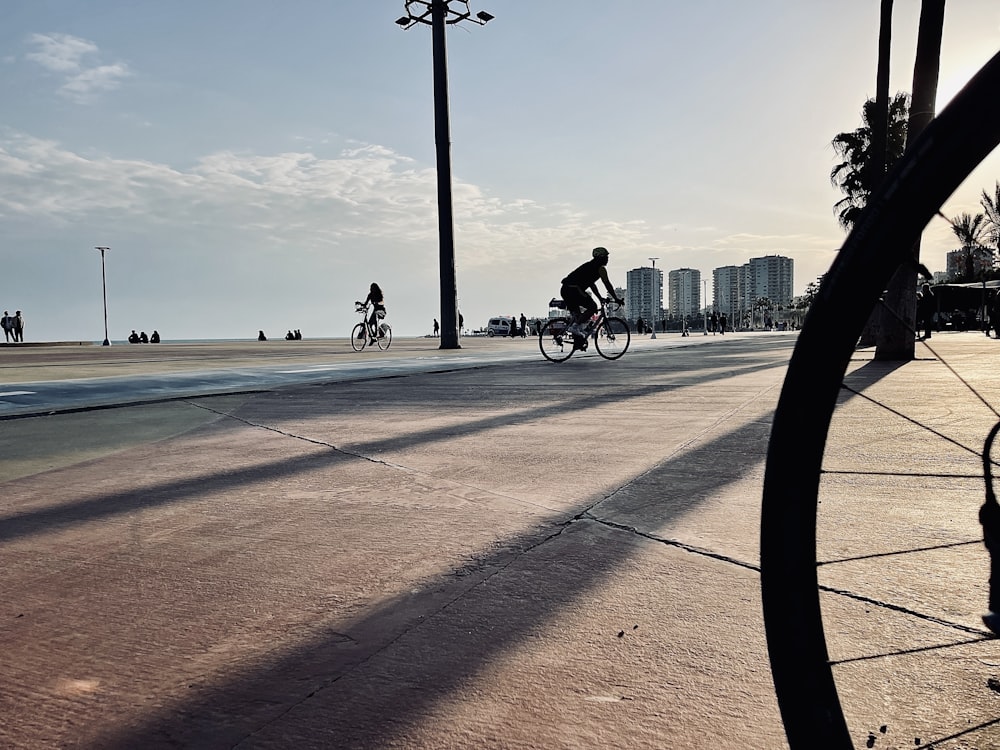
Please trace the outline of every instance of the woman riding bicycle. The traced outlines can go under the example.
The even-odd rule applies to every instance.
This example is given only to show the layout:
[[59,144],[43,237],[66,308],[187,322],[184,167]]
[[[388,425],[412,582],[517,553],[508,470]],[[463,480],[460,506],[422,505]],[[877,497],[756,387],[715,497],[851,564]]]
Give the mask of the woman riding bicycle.
[[[359,305],[363,305],[372,304],[372,312],[368,320],[369,331],[372,338],[376,338],[378,334],[377,318],[385,317],[386,309],[384,305],[384,294],[376,282],[371,283],[369,294],[363,302],[355,302]],[[381,312],[381,316],[377,314]]]
[[[593,298],[586,291],[589,287],[600,299],[601,295],[596,283],[598,279],[602,280],[611,298],[621,305],[625,302],[618,298],[608,277],[606,267],[609,257],[609,251],[603,247],[595,247],[592,252],[592,259],[578,267],[562,280],[561,295],[574,320],[568,330],[576,336],[585,337],[584,326],[597,311],[597,305]],[[584,313],[578,312],[582,306]]]

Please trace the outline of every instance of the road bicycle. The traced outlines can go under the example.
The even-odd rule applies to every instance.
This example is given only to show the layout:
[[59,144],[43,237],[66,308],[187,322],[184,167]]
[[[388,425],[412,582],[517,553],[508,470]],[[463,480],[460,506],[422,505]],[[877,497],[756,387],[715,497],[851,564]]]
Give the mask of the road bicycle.
[[[994,509],[990,447],[1000,423],[1000,412],[988,399],[993,389],[981,392],[962,378],[962,362],[945,362],[928,341],[918,343],[945,367],[941,374],[956,378],[955,404],[940,404],[952,420],[911,415],[884,399],[894,398],[915,413],[915,401],[899,393],[878,399],[863,392],[866,384],[856,371],[848,375],[851,359],[872,313],[878,309],[884,320],[895,308],[884,301],[892,276],[901,268],[915,278],[918,265],[913,251],[924,229],[937,216],[947,220],[940,207],[1000,142],[1000,53],[990,60],[905,151],[873,196],[825,276],[798,337],[774,416],[765,466],[760,543],[762,602],[771,671],[790,748],[850,748],[867,733],[867,747],[877,747],[878,716],[865,726],[849,727],[841,701],[854,699],[853,691],[838,691],[838,678],[850,682],[851,666],[861,662],[885,669],[878,679],[878,701],[883,708],[892,702],[881,694],[894,688],[905,701],[914,687],[912,673],[927,677],[910,659],[930,659],[928,652],[994,637],[989,631],[964,624],[958,614],[934,611],[934,601],[904,598],[904,584],[882,588],[858,561],[876,557],[893,562],[867,562],[889,566],[922,565],[933,545],[920,546],[904,529],[891,552],[850,556],[842,533],[820,534],[816,524],[832,511],[817,512],[819,503],[869,491],[874,498],[889,474],[899,483],[911,482],[919,492],[955,492],[958,498],[967,486],[976,490],[983,509]],[[875,610],[942,627],[945,632],[962,634],[963,641],[903,650],[894,642],[882,652],[831,662],[823,624],[821,593],[827,606],[860,613]],[[926,466],[894,466],[891,439],[871,471],[838,472],[835,456],[825,456],[832,433],[843,443],[846,427],[831,432],[831,421],[838,416],[879,419],[894,426],[896,439],[933,441],[941,447],[927,457],[927,464],[940,460],[940,473]],[[951,747],[1000,747],[995,709],[985,721],[962,718],[952,735],[937,739]],[[941,698],[925,712],[957,711],[966,702],[957,694],[951,704]],[[953,414],[960,397],[968,400],[966,411],[980,416],[960,422]],[[959,462],[937,457],[946,444],[970,459]],[[903,519],[908,508],[879,507],[873,512]],[[974,544],[981,550],[982,537],[938,547]],[[946,578],[956,571],[931,570],[926,575]],[[852,706],[851,717],[875,707]],[[906,745],[930,741],[910,735]],[[984,741],[973,732],[995,732]],[[823,544],[824,557],[818,560],[817,541]],[[985,675],[976,689],[988,690]],[[986,601],[974,604],[980,613],[986,609]],[[910,669],[911,680],[896,676]],[[914,523],[931,523],[920,516]],[[991,531],[983,520],[987,540]]]
[[374,330],[369,323],[369,303],[355,302],[355,311],[362,315],[363,320],[354,326],[351,336],[351,344],[354,351],[362,351],[366,346],[377,345],[380,350],[387,350],[391,344],[392,336],[391,328],[388,323],[384,322],[385,314],[384,310],[377,310],[376,315],[378,322]]
[[[630,331],[627,322],[621,318],[608,315],[607,300],[600,298],[600,308],[594,319],[587,324],[585,335],[574,335],[569,329],[572,319],[568,317],[552,318],[543,325],[539,333],[539,348],[546,359],[555,362],[566,361],[575,351],[587,351],[591,339],[600,356],[609,360],[615,360],[621,357],[628,349],[630,342]],[[554,297],[550,302],[550,308],[567,309],[565,302]]]

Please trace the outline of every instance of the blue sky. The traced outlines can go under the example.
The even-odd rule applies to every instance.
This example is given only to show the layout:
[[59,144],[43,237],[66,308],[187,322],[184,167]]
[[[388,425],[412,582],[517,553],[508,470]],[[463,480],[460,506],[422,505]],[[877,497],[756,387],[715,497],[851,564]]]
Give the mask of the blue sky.
[[[154,2],[126,0],[3,0],[0,20],[0,308],[24,310],[28,340],[99,340],[103,338],[100,255],[93,246],[106,245],[110,338],[123,339],[131,329],[159,330],[165,339],[279,336],[296,327],[307,337],[346,336],[356,317],[352,305],[375,279],[385,290],[391,323],[399,336],[424,334],[439,315],[438,255],[431,29],[396,27],[404,0],[233,0]],[[471,0],[470,7],[496,16],[487,26],[450,27],[448,45],[456,262],[460,308],[473,328],[497,314],[543,315],[563,276],[599,244],[611,249],[611,280],[623,285],[626,271],[658,257],[657,267],[711,269],[770,253],[794,258],[796,294],[827,269],[844,236],[831,209],[841,195],[829,184],[834,134],[859,127],[861,104],[874,93],[879,2],[804,3],[774,0],[735,2]],[[938,107],[1000,47],[1000,5],[994,0],[962,0],[947,5]],[[918,0],[895,0],[892,91],[910,89],[919,8]],[[1000,179],[1000,160],[995,153],[955,196],[947,210],[977,211],[979,194]],[[944,270],[944,254],[956,245],[948,228],[938,224],[926,233],[921,257],[932,270]]]

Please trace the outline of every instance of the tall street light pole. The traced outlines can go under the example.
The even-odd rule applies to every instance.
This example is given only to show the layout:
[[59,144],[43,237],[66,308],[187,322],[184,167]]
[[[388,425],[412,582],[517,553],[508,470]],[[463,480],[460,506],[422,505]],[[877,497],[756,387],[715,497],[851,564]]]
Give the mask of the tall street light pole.
[[652,331],[650,339],[656,339],[656,324],[658,316],[653,308],[653,302],[656,278],[655,273],[655,263],[658,257],[650,257],[652,265],[651,284],[651,294],[650,292],[651,307]]
[[440,349],[461,349],[458,338],[457,295],[454,248],[451,179],[446,43],[445,26],[465,21],[483,25],[495,17],[482,10],[473,17],[467,0],[405,0],[406,15],[395,22],[405,30],[418,23],[429,24],[432,28],[434,84],[436,161],[438,185],[439,253],[441,304],[441,324]]
[[101,246],[97,246],[94,248],[99,250],[101,254],[102,274],[102,285],[104,316],[104,325],[105,335],[103,343],[104,346],[109,346],[110,344],[108,333],[107,314],[106,276],[105,271],[105,252],[111,247]]
[[703,290],[704,324],[704,335],[707,336],[708,334],[708,323],[707,300],[707,278],[703,282]]

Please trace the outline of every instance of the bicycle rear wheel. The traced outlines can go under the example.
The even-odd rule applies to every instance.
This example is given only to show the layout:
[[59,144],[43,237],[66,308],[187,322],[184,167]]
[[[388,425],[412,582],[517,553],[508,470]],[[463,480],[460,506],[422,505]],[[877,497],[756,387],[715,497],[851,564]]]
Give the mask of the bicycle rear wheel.
[[764,619],[773,680],[790,748],[853,748],[828,654],[821,614],[817,558],[817,506],[827,436],[845,374],[862,331],[894,273],[912,258],[912,250],[926,225],[965,178],[1000,143],[1000,57],[995,56],[908,149],[873,197],[826,275],[797,340],[774,417],[765,470],[761,527],[761,582]]
[[354,351],[359,352],[363,350],[367,343],[367,329],[365,323],[357,323],[352,331],[351,338],[351,344]]
[[379,335],[376,340],[379,349],[384,351],[388,349],[391,343],[392,337],[391,327],[387,324],[379,324]]
[[596,350],[604,359],[615,360],[621,357],[628,349],[630,342],[630,330],[626,321],[616,317],[606,317],[594,333]]
[[574,353],[574,346],[573,335],[567,331],[569,323],[568,319],[558,318],[550,320],[544,324],[539,334],[539,347],[543,355],[552,362],[560,362],[569,358]]

